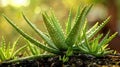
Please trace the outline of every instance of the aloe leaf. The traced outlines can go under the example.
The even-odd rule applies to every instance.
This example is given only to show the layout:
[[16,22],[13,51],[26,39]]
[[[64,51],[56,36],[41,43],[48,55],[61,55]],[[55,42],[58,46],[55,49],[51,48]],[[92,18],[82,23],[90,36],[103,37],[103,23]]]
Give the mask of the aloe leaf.
[[4,53],[2,49],[0,47],[0,60],[4,61],[6,58]]
[[6,43],[4,37],[2,37],[1,48],[4,52],[6,47],[6,45],[5,47]]
[[57,48],[59,48],[61,50],[66,50],[68,48],[64,41],[57,30],[55,29],[51,23],[50,17],[45,13],[42,14],[44,22],[48,31],[50,36]]
[[87,32],[87,35],[92,34],[90,33],[94,33],[93,32],[98,26],[98,21],[93,27],[92,25],[92,29],[91,27]]
[[27,47],[27,45],[25,45],[21,47],[15,51],[14,52],[12,56],[11,55],[12,58],[16,56],[14,55],[16,55],[21,51]]
[[92,46],[92,52],[96,53],[96,52],[100,51],[98,49],[99,45],[98,47],[99,43],[99,40],[102,38],[103,34],[98,35],[95,39],[94,39],[92,43],[94,43],[90,46]]
[[104,43],[106,42],[110,32],[109,30],[108,32],[98,45],[98,49],[100,49],[103,45],[107,45]]
[[72,46],[75,42],[77,38],[78,34],[79,30],[80,32],[80,28],[81,22],[80,21],[82,20],[84,12],[85,12],[86,7],[85,7],[82,12],[78,17],[78,19],[74,22],[76,22],[74,26],[71,30],[71,31],[68,35],[65,42],[68,44],[66,45]]
[[116,32],[108,38],[106,42],[106,44],[112,40],[118,33],[119,32]]
[[10,51],[11,53],[11,46],[10,41],[6,46],[6,50],[4,52],[7,60],[8,59],[9,59],[11,55]]
[[[89,32],[89,35],[87,32],[87,38],[89,41],[92,37],[93,39],[93,36],[97,33],[110,21],[110,17],[109,17],[104,21],[103,22],[103,23],[98,26],[97,25],[96,23],[95,26],[96,29],[95,30],[91,29],[95,27],[93,27],[90,29],[93,31]],[[83,39],[82,42],[80,40],[79,44],[80,46],[80,44],[85,42]],[[97,26],[97,27],[96,28],[96,26]]]
[[107,48],[109,44],[106,44],[101,47],[104,52],[105,49],[109,49]]
[[60,52],[58,50],[50,48],[51,47],[46,47],[46,46],[42,44],[38,41],[33,38],[24,32],[13,23],[9,18],[4,15],[4,17],[13,28],[15,28],[16,31],[20,33],[23,37],[32,43],[40,48],[52,53],[59,54]]
[[31,55],[36,55],[40,54],[40,49],[38,48],[34,45],[29,42],[28,43],[28,48],[29,48],[31,53],[33,54]]
[[75,16],[74,21],[75,23],[78,19],[78,15],[79,16],[81,12],[80,7],[80,5],[77,10],[76,16]]
[[68,35],[71,30],[72,20],[72,10],[70,10],[67,22],[66,27],[66,37]]
[[113,50],[107,50],[109,51],[105,51],[103,55],[105,55],[109,54],[113,52]]
[[35,52],[36,55],[43,54],[39,51],[42,51],[35,46],[33,48]]
[[61,26],[54,14],[55,13],[51,12],[52,16],[51,15],[51,20],[54,27],[59,34],[63,40],[64,42],[65,40],[65,39],[63,31]]
[[72,56],[73,54],[73,49],[70,47],[69,47],[66,53],[66,56]]
[[11,58],[15,50],[15,46],[16,46],[20,37],[13,43],[11,50]]
[[88,51],[89,51],[88,47],[86,47],[86,43],[85,45],[84,43],[79,46],[83,48]]
[[81,30],[82,26],[84,23],[85,18],[89,10],[87,9],[91,7],[86,8],[88,7],[84,7],[84,8],[81,13],[82,14],[78,15],[78,17],[76,18],[78,18],[75,22],[75,24],[71,31],[66,39],[66,41],[64,41],[68,44],[66,45],[72,46],[74,44],[78,37],[79,33]]
[[101,49],[99,48],[105,45],[109,42],[116,36],[118,32],[115,33],[108,38],[109,32],[108,32],[101,42],[100,42],[98,50]]
[[83,31],[83,36],[85,40],[85,44],[83,44],[87,46],[85,47],[88,48],[89,52],[91,50],[90,45],[87,39],[86,32],[86,24],[85,27]]
[[103,28],[110,20],[110,17],[108,17],[105,21],[101,22],[103,23],[101,24],[93,31],[91,31],[91,32],[88,36],[87,38],[90,39]]
[[80,51],[80,52],[84,53],[88,53],[89,52],[88,48],[87,50],[84,48],[80,46],[78,46],[78,47]]
[[57,49],[57,48],[51,40],[51,39],[47,37],[49,36],[47,36],[36,27],[33,23],[29,21],[27,17],[23,14],[22,14],[24,19],[26,20],[26,21],[32,28],[43,40],[44,38],[44,42],[45,40],[49,47],[50,46],[52,48]]
[[32,45],[30,45],[32,44],[28,42],[29,44],[28,43],[28,48],[29,48],[31,53],[33,54],[31,55],[35,55],[36,54],[34,50]]
[[[76,44],[80,44],[78,43],[81,42],[86,38],[84,37],[87,36],[86,32],[87,28],[87,23],[88,23],[86,19],[81,30],[79,33],[78,40],[77,38]],[[82,35],[86,35],[84,36]]]
[[[86,41],[84,43],[85,46],[82,46],[87,49],[90,50],[90,45],[87,39],[86,30],[87,30],[87,19],[84,24],[83,27],[81,31],[82,34],[81,35],[82,35],[82,37],[79,37],[80,41],[82,41],[84,39]],[[81,38],[81,39],[80,38]],[[83,38],[83,39],[82,39]]]
[[97,57],[103,56],[107,54],[109,54],[113,52],[113,50],[109,50],[111,49],[107,48],[108,44],[106,45],[99,50],[95,56],[99,56]]

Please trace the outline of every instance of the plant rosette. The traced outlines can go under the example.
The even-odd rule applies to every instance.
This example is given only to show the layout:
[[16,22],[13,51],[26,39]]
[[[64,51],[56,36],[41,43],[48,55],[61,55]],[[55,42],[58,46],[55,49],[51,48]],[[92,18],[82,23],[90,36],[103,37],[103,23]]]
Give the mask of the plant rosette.
[[[93,66],[106,65],[119,65],[116,63],[114,63],[113,57],[115,57],[119,58],[119,55],[115,54],[113,54],[114,50],[110,50],[112,49],[108,48],[108,44],[117,34],[117,32],[109,36],[110,30],[104,37],[102,33],[96,34],[109,22],[110,18],[109,16],[105,21],[103,21],[100,25],[99,22],[98,22],[90,28],[86,28],[88,27],[88,23],[86,17],[93,5],[89,5],[82,8],[83,7],[79,7],[75,17],[73,19],[72,8],[69,13],[68,20],[66,23],[66,28],[64,32],[60,24],[53,11],[50,12],[50,15],[47,14],[47,12],[42,12],[42,16],[46,27],[48,32],[48,34],[43,33],[43,32],[36,27],[24,14],[22,14],[24,19],[35,32],[42,38],[45,43],[42,43],[29,35],[26,33],[20,28],[12,21],[6,16],[4,14],[3,16],[12,27],[30,43],[29,48],[32,53],[32,55],[30,56],[20,58],[7,61],[3,64],[7,63],[6,64],[14,63],[11,65],[28,66],[26,65],[35,66],[34,65],[46,67],[55,67],[60,66],[67,67],[65,66],[78,67],[82,66],[85,67]],[[39,51],[39,48],[45,51],[42,52],[36,52],[36,49]],[[31,46],[36,46],[37,48],[32,48]],[[120,60],[116,60],[117,62]],[[18,62],[20,63],[17,63]],[[103,63],[104,62],[106,63]]]

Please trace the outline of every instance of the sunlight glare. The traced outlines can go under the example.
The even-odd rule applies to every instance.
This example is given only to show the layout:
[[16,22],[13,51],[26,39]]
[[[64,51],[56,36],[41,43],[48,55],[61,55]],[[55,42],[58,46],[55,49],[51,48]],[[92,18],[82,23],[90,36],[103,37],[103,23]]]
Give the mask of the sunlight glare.
[[1,0],[1,6],[4,7],[8,6],[9,2],[8,0]]
[[15,7],[28,6],[30,4],[30,0],[11,0],[11,5]]

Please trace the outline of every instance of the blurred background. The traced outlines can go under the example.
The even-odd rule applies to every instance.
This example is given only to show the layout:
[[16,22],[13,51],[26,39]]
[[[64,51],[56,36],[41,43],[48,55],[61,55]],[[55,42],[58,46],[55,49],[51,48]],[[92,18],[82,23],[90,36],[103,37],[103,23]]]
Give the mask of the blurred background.
[[[79,5],[94,4],[94,5],[87,17],[89,23],[89,27],[90,26],[94,25],[97,21],[101,23],[104,20],[109,16],[111,16],[112,17],[110,22],[103,28],[101,32],[104,33],[105,33],[109,30],[111,31],[111,35],[112,34],[117,31],[119,33],[116,38],[113,39],[110,43],[109,47],[112,49],[114,49],[120,52],[120,0],[0,0],[0,40],[1,42],[2,36],[4,36],[7,42],[12,42],[16,40],[20,35],[8,24],[2,16],[2,14],[4,14],[6,15],[12,20],[21,28],[27,33],[36,38],[37,39],[41,40],[29,26],[28,26],[23,18],[21,13],[24,12],[24,13],[38,28],[44,32],[46,32],[46,29],[43,23],[43,21],[40,13],[42,12],[40,11],[49,11],[50,9],[54,10],[55,13],[57,17],[60,21],[64,29],[65,27],[65,23],[67,20],[68,15],[70,8],[73,8],[73,13],[75,14],[77,9]],[[23,45],[23,42],[22,43]]]

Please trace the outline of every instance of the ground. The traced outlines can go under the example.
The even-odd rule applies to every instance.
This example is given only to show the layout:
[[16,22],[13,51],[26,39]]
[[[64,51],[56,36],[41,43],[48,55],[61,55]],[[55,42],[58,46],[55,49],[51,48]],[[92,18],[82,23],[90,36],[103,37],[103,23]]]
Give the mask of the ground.
[[24,60],[20,62],[12,63],[2,63],[1,62],[0,67],[22,67],[20,66],[25,67],[120,67],[120,54],[112,55],[114,54],[103,56],[105,57],[98,57],[100,58],[89,55],[83,54],[77,54],[79,55],[75,55],[70,57],[68,62],[62,63],[63,62],[59,60],[59,56],[52,57],[50,58],[46,58],[34,60]]

